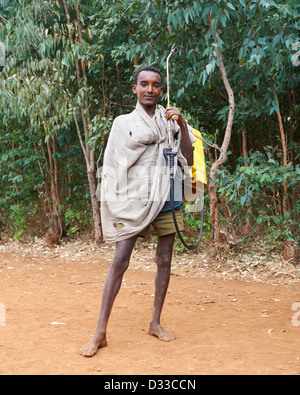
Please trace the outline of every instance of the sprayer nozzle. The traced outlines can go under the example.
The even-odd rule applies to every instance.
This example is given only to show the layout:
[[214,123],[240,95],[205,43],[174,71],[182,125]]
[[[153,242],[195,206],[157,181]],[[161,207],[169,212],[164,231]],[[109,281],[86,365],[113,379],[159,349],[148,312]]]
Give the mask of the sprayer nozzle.
[[174,52],[178,51],[178,49],[179,48],[175,47],[171,50],[172,53],[176,53]]

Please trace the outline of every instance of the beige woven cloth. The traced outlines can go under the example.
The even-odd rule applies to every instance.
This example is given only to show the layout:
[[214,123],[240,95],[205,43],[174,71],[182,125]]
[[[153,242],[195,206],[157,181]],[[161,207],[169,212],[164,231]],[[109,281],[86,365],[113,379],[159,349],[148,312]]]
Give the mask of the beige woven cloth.
[[[104,156],[101,186],[101,216],[104,240],[109,243],[117,242],[137,235],[153,221],[161,210],[168,196],[170,187],[169,172],[162,150],[168,146],[168,123],[165,117],[165,109],[158,104],[154,115],[152,119],[138,102],[135,110],[129,114],[118,116],[114,122],[109,137]],[[181,144],[181,136],[180,129],[176,122],[172,121],[173,148],[176,153],[174,170],[181,169],[176,173],[180,179],[184,179],[184,173],[189,174],[189,168],[180,148]],[[190,133],[192,142],[194,136]]]

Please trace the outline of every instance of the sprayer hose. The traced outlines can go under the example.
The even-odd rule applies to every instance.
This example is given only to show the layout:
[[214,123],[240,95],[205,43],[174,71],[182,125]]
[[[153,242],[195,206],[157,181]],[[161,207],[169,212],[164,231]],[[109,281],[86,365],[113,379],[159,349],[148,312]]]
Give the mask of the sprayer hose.
[[196,244],[192,245],[187,244],[183,238],[179,229],[176,218],[174,203],[174,179],[172,176],[170,179],[170,196],[172,211],[173,219],[177,233],[179,237],[179,238],[183,244],[187,249],[192,250],[196,249],[199,245],[202,237],[203,229],[203,221],[204,209],[202,206],[201,215],[201,224],[199,236],[197,241]]

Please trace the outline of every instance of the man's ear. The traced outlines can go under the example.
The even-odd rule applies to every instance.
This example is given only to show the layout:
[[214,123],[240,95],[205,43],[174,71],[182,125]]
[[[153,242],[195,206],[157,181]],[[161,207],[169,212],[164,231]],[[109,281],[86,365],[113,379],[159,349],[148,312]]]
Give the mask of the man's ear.
[[136,94],[137,94],[137,86],[135,85],[133,85],[132,88],[133,93]]

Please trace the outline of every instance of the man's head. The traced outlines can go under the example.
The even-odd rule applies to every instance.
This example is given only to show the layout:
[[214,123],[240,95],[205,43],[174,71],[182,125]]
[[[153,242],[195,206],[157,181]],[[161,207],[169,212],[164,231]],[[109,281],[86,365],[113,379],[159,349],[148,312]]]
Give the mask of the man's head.
[[163,85],[163,76],[160,70],[157,68],[153,66],[149,65],[150,66],[145,66],[138,69],[135,74],[134,77],[134,85],[137,85],[139,74],[143,71],[151,71],[156,73],[160,75],[161,81],[161,85]]
[[138,100],[150,115],[152,114],[156,106],[156,105],[163,93],[162,88],[162,73],[158,69],[153,66],[146,66],[137,70],[134,80],[134,84],[132,90],[137,96]]

